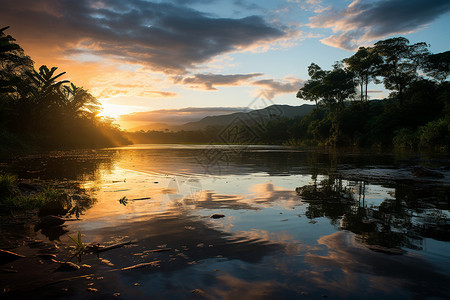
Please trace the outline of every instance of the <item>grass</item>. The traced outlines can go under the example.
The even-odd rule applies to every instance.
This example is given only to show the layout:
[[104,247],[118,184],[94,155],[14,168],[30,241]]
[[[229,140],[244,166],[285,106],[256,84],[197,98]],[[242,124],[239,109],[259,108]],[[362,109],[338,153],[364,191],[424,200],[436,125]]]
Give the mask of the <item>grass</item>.
[[69,235],[67,235],[74,244],[75,248],[74,251],[74,255],[69,260],[76,256],[78,260],[78,262],[81,262],[82,255],[86,252],[86,245],[82,242],[81,237],[81,232],[78,232],[78,234],[76,238],[72,237]]
[[12,175],[0,173],[0,201],[13,195],[18,191],[17,184],[17,177]]
[[46,186],[40,187],[38,191],[31,193],[25,193],[19,190],[17,176],[0,173],[0,213],[9,213],[17,211],[25,211],[39,208],[51,201],[58,200],[63,192],[51,186]]
[[58,199],[61,192],[54,188],[49,186],[42,188],[42,190],[36,193],[29,194],[25,194],[19,193],[16,195],[9,198],[6,202],[7,206],[9,206],[17,210],[29,210],[36,209],[41,207],[47,203]]

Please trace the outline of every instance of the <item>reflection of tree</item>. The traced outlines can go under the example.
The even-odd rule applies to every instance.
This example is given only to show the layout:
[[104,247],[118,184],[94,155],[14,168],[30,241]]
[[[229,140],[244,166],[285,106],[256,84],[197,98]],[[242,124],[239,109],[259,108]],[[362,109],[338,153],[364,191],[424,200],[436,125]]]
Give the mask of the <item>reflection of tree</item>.
[[[365,203],[366,181],[346,181],[335,175],[330,175],[318,184],[316,183],[297,188],[297,194],[302,197],[305,202],[309,204],[306,213],[307,218],[328,217],[334,225],[357,234],[357,240],[376,250],[390,251],[394,248],[404,247],[412,249],[422,249],[422,242],[425,237],[446,241],[450,241],[450,224],[448,216],[441,210],[449,210],[448,200],[449,190],[444,187],[406,183],[398,183],[395,190],[395,199],[386,199],[378,206],[369,206]],[[316,179],[313,174],[312,179]]]
[[113,152],[84,150],[86,151],[60,152],[55,152],[50,155],[32,156],[23,157],[11,160],[3,169],[8,172],[17,174],[19,178],[31,179],[38,177],[43,180],[61,180],[62,178],[70,181],[73,180],[89,181],[98,179],[101,172],[111,172],[114,162],[119,158],[120,154]]
[[336,223],[339,218],[353,205],[355,201],[351,192],[351,188],[345,187],[343,185],[342,179],[331,174],[328,178],[323,180],[317,185],[314,179],[314,184],[295,189],[297,192],[309,205],[306,212],[306,216],[311,219],[318,217],[326,216],[331,219],[333,223]]
[[68,216],[74,216],[78,219],[84,212],[90,208],[95,204],[96,200],[95,198],[88,196],[84,190],[80,189],[79,188],[79,193],[72,195],[68,207]]

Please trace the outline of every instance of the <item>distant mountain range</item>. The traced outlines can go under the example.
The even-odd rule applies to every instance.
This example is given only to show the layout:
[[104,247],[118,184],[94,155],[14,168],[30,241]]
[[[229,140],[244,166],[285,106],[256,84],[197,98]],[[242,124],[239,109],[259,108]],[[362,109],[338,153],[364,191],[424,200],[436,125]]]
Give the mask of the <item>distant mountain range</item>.
[[250,126],[260,123],[264,123],[272,119],[285,117],[290,118],[305,116],[311,112],[316,106],[305,104],[300,106],[280,105],[272,105],[263,109],[248,111],[250,112],[239,112],[230,114],[205,117],[198,121],[186,123],[181,125],[170,125],[162,123],[151,123],[147,125],[136,127],[129,129],[130,132],[142,130],[146,131],[150,130],[165,131],[179,131],[183,130],[188,131],[203,130],[210,126],[225,126],[234,123],[246,124]]

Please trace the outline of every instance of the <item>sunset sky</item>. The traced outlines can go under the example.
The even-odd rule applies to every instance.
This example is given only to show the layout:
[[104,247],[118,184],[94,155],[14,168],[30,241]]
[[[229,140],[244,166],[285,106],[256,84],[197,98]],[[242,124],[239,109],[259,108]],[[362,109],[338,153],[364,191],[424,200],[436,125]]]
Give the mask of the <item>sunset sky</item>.
[[[350,56],[359,46],[370,45],[378,40],[401,35],[413,42],[429,42],[431,52],[436,53],[450,50],[450,0],[354,0],[272,0],[268,1],[228,0],[183,0],[161,1],[127,0],[1,0],[0,27],[10,26],[6,33],[11,34],[35,62],[35,66],[57,66],[59,71],[67,72],[64,78],[86,88],[101,101],[105,115],[115,117],[128,114],[117,119],[123,127],[129,128],[144,122],[183,122],[198,119],[207,115],[222,114],[245,110],[258,97],[269,98],[264,103],[299,105],[307,103],[295,97],[296,92],[308,78],[307,67],[313,61],[328,70],[334,62]],[[388,96],[381,86],[374,86],[370,96],[375,99]]]

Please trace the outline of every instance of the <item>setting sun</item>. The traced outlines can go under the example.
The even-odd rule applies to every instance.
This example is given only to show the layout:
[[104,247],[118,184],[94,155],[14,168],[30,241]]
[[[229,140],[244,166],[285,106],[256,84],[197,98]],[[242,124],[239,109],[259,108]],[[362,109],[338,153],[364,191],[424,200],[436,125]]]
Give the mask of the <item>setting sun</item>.
[[[99,114],[99,116],[104,117],[108,117],[112,118],[117,119],[119,116],[128,114],[134,112],[143,111],[148,109],[148,107],[143,107],[126,105],[122,105],[106,103],[102,103],[101,106],[102,106],[102,110]],[[100,102],[102,102],[101,99]]]

